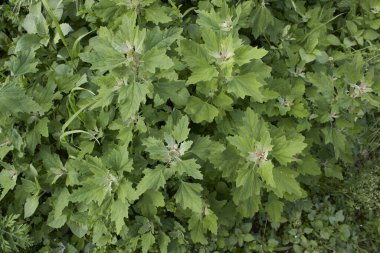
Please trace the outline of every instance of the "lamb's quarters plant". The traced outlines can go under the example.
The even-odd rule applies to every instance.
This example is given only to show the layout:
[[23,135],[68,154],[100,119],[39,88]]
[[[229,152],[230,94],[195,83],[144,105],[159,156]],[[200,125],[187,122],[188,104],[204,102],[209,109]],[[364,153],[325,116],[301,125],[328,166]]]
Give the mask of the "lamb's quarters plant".
[[[367,252],[356,233],[355,219],[345,218],[353,211],[317,195],[324,193],[323,182],[344,180],[363,157],[374,157],[378,151],[375,123],[379,121],[380,91],[380,2],[376,0],[316,1],[234,0],[187,1],[183,0],[8,0],[0,6],[0,252],[267,252],[292,250],[296,252]],[[357,186],[352,186],[356,199],[366,194]],[[365,233],[372,233],[379,224],[372,223]]]

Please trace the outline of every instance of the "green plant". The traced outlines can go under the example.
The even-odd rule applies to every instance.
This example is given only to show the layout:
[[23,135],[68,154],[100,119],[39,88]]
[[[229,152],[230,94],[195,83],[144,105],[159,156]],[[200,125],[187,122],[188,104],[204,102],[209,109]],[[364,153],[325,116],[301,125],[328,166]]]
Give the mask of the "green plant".
[[[6,1],[0,9],[0,79],[0,208],[3,213],[21,215],[30,226],[36,252],[209,252],[216,251],[227,252],[272,251],[289,245],[281,245],[275,237],[260,245],[260,237],[276,233],[278,226],[292,227],[295,223],[282,224],[288,208],[308,197],[308,192],[328,178],[343,179],[370,143],[367,133],[379,113],[380,77],[376,74],[379,70],[379,3],[371,0],[330,1],[245,1],[223,0],[202,1],[118,0],[48,0],[20,1]],[[329,230],[329,239],[321,227],[314,228],[318,238],[304,244],[285,232],[284,237],[294,250],[321,249],[342,251],[359,248],[357,239],[347,245],[349,224],[327,221],[338,212],[328,204],[315,214]],[[267,228],[266,232],[256,235],[257,226]],[[312,225],[310,219],[301,216],[301,223]],[[319,236],[326,240],[320,245]]]
[[20,224],[16,220],[20,217],[17,215],[7,215],[9,216],[4,216],[0,218],[0,248],[2,252],[19,252],[20,249],[26,249],[32,245],[33,245],[33,242],[28,234],[29,226],[26,224]]

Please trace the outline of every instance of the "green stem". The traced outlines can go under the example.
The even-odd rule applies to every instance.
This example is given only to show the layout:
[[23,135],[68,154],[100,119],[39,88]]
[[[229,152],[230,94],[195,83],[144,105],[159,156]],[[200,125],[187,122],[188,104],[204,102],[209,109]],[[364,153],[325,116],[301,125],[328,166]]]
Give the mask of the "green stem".
[[54,24],[57,30],[59,36],[62,42],[66,48],[68,52],[71,59],[73,59],[71,52],[68,47],[68,45],[66,41],[63,33],[58,20],[56,16],[54,14],[46,0],[41,0],[43,4],[44,7],[53,21]]

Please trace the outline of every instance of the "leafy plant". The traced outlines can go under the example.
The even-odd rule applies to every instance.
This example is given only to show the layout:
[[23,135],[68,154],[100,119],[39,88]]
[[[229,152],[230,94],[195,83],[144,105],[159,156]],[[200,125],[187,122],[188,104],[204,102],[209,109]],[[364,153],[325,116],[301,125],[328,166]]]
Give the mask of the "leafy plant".
[[19,224],[17,221],[19,215],[11,215],[7,216],[1,217],[0,224],[0,249],[4,252],[19,252],[19,249],[26,249],[32,245],[33,245],[33,241],[31,239],[28,234],[29,227],[25,224]]
[[[11,221],[23,216],[22,223],[30,226],[34,245],[33,252],[256,252],[320,250],[348,251],[361,249],[350,220],[343,214],[350,213],[349,206],[340,207],[317,196],[330,189],[325,183],[328,179],[341,180],[350,175],[364,153],[377,154],[376,135],[369,133],[379,118],[380,95],[379,59],[380,4],[373,0],[327,1],[251,1],[217,0],[208,1],[110,0],[61,1],[51,0],[9,0],[0,7],[0,201],[0,209]],[[2,242],[12,250],[31,246],[24,236],[13,247],[7,236]],[[297,226],[289,215],[289,207],[303,206],[297,215],[303,225]]]

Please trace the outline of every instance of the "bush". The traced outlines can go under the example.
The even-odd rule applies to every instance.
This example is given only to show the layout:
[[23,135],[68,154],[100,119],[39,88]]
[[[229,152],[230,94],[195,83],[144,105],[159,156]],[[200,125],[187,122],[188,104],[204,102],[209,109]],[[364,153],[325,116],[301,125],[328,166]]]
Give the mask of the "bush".
[[[0,106],[0,158],[1,214],[29,228],[34,248],[25,243],[16,243],[11,250],[22,249],[31,252],[260,252],[295,250],[350,252],[360,248],[353,225],[344,223],[344,211],[317,195],[331,188],[323,188],[323,182],[330,178],[342,181],[364,153],[371,154],[378,148],[370,140],[368,131],[379,117],[380,98],[379,53],[380,4],[373,0],[322,1],[250,1],[218,0],[206,1],[160,0],[27,0],[5,1],[0,10]],[[289,207],[301,208],[298,226],[288,217]],[[28,229],[23,229],[23,238],[29,243]],[[2,251],[10,250],[1,243]],[[352,188],[360,196],[358,188]]]

